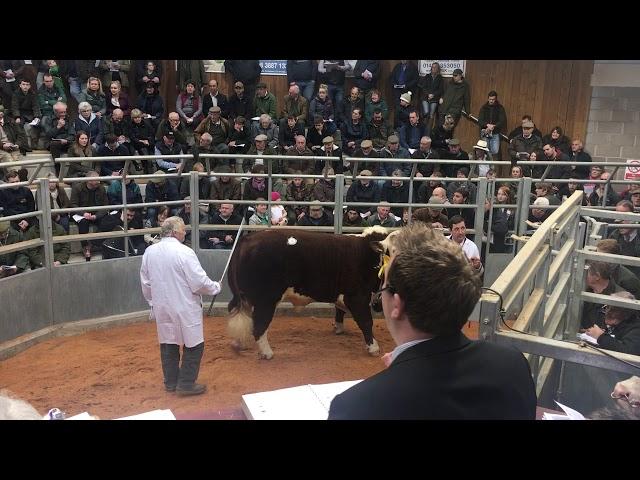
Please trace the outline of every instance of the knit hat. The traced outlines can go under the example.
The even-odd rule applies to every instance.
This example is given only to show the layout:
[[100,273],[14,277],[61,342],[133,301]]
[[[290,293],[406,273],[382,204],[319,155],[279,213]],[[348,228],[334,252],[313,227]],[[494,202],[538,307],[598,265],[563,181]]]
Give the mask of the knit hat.
[[412,96],[412,92],[410,91],[409,91],[401,95],[400,96],[400,100],[403,101],[404,101],[409,104],[411,103]]
[[271,194],[271,200],[272,202],[280,200],[281,197],[279,193],[275,191],[274,190]]

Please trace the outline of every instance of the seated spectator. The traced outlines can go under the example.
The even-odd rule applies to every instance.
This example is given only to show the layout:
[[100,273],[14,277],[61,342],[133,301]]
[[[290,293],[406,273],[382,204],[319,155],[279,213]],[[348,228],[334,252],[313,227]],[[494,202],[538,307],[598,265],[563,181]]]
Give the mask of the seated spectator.
[[[234,205],[231,203],[224,203],[219,205],[218,211],[210,216],[210,220],[209,223],[213,225],[239,225],[242,221],[242,217],[234,212]],[[207,231],[208,239],[211,248],[216,249],[231,249],[235,241],[237,233],[237,229],[233,230]]]
[[369,134],[366,126],[362,120],[362,110],[358,108],[354,108],[351,113],[351,119],[343,124],[341,129],[343,146],[342,145],[343,152],[351,157],[362,141],[369,138]]
[[[268,137],[263,134],[255,136],[254,143],[249,149],[247,153],[249,155],[255,155],[266,156],[277,155],[276,150],[268,146],[267,143]],[[255,160],[247,159],[236,159],[235,164],[237,174],[238,173],[242,173],[250,171],[255,166],[260,165],[266,168],[266,160],[262,158],[256,158]],[[280,160],[272,160],[272,173],[280,173],[282,170]]]
[[[78,182],[73,185],[71,193],[71,208],[86,207],[104,206],[108,205],[108,198],[104,186],[102,186],[99,180],[91,180],[84,182]],[[80,211],[73,214],[73,217],[78,226],[78,230],[80,234],[85,234],[89,233],[90,225],[96,225],[107,213],[106,209],[98,211],[84,212]],[[84,256],[86,261],[91,261],[91,242],[82,240],[82,244]],[[95,171],[89,171],[86,176],[89,177],[97,177],[100,175]]]
[[[152,203],[157,202],[160,204],[163,202],[179,200],[179,194],[174,182],[170,182],[165,176],[164,178],[165,172],[160,170],[160,171],[155,172],[156,177],[150,179],[149,183],[147,183],[145,194],[146,203]],[[147,218],[151,220],[156,218],[158,213],[158,207],[147,207]],[[177,207],[172,205],[170,208],[171,212],[170,216],[175,214]]]
[[550,205],[560,205],[560,201],[554,193],[553,188],[553,184],[546,182],[535,182],[535,194],[537,198],[543,197],[548,199]]
[[193,164],[199,161],[205,165],[207,161],[208,161],[212,171],[223,165],[229,165],[230,161],[228,158],[208,158],[210,159],[200,158],[200,154],[217,154],[216,150],[212,145],[212,139],[211,135],[205,132],[200,137],[199,141],[192,149],[193,159],[186,159],[186,166],[190,167],[189,170],[193,168]]
[[634,184],[630,186],[630,187],[627,193],[628,200],[632,203],[633,207],[633,213],[640,213],[640,184]]
[[[359,144],[359,148],[357,148],[353,154],[354,159],[350,161],[348,168],[354,172],[359,172],[363,170],[367,170],[373,172],[377,172],[381,163],[369,160],[379,158],[378,153],[373,148],[372,140],[364,139]],[[376,180],[380,187],[383,182]]]
[[573,162],[582,162],[586,165],[571,166],[571,177],[578,179],[587,179],[589,176],[589,165],[592,161],[591,155],[584,151],[584,144],[580,138],[574,138],[571,143],[571,151],[569,154],[569,160]]
[[367,221],[363,218],[359,212],[356,207],[347,207],[343,217],[343,227],[364,227],[368,226]]
[[[141,203],[143,202],[140,188],[133,178],[127,176],[125,180],[126,188],[126,195],[127,205]],[[116,205],[122,204],[122,182],[119,177],[118,179],[113,180],[107,190],[107,195],[109,200],[109,204]],[[133,210],[137,212],[139,210]]]
[[[534,134],[535,124],[530,120],[523,120],[522,125],[522,133],[511,138],[508,149],[512,164],[512,166],[519,160],[531,160],[530,156],[532,152],[541,150],[543,146],[542,138]],[[541,177],[533,175],[534,177],[539,178]]]
[[[75,139],[68,150],[68,156],[75,158],[90,158],[94,156],[94,151],[90,143],[88,134],[81,130],[76,132]],[[94,170],[94,161],[86,160],[81,162],[72,162],[68,163],[68,170],[65,176],[76,177],[84,177],[90,171]]]
[[[157,214],[155,218],[149,218],[145,219],[144,224],[144,228],[159,228],[162,224],[170,215],[170,211],[169,207],[165,205],[162,205],[157,208]],[[144,240],[147,246],[160,242],[161,237],[159,232],[155,234],[144,234]]]
[[[610,295],[614,293],[624,291],[620,286],[616,284],[612,277],[613,271],[613,264],[606,262],[588,260],[586,263],[587,272],[586,279],[586,292],[604,295]],[[604,330],[605,328],[604,313],[606,309],[605,304],[584,301],[583,314],[581,321],[581,329],[589,329],[595,325]]]
[[[186,128],[187,138],[187,144],[192,147],[195,142],[193,131],[199,125],[203,118],[203,106],[202,99],[197,90],[196,82],[192,80],[187,80],[185,84],[185,90],[176,97],[176,111],[180,117]],[[159,124],[160,117],[157,119]]]
[[469,203],[475,202],[477,195],[477,186],[468,180],[469,172],[468,167],[461,167],[456,170],[455,175],[458,180],[450,182],[447,188],[447,197],[451,202],[453,197],[454,192],[461,188],[466,189],[469,193]]
[[137,60],[135,65],[136,69],[135,83],[138,91],[141,91],[149,82],[153,82],[156,86],[160,87],[162,76],[162,65],[160,60]]
[[[295,159],[287,160],[284,166],[284,172],[288,174],[294,174],[298,171],[305,175],[312,174],[314,173],[315,161],[303,158],[313,156],[313,153],[306,146],[306,138],[302,135],[296,136],[296,143],[295,147],[287,151],[286,155],[292,157],[299,157]],[[307,183],[314,184],[313,179],[309,178],[305,180]]]
[[120,81],[112,81],[110,84],[110,91],[106,93],[105,97],[106,103],[106,115],[110,117],[114,110],[118,109],[122,110],[124,116],[127,117],[130,115],[130,109],[131,109],[128,96],[122,89]]
[[[23,249],[19,251],[6,253],[0,253],[0,279],[21,273],[26,270],[29,264],[29,258]],[[23,241],[22,236],[18,231],[11,227],[10,222],[4,221],[0,221],[0,246],[5,246],[17,243]]]
[[87,102],[81,102],[78,106],[78,116],[74,122],[73,127],[76,132],[83,131],[89,135],[89,142],[92,148],[96,152],[104,143],[104,126],[102,120],[93,113],[91,105]]
[[[413,215],[413,221],[421,221],[428,224],[433,228],[441,229],[448,228],[449,222],[447,216],[442,213],[444,209],[437,207],[425,207],[414,210]],[[432,196],[427,203],[432,204],[445,204],[441,197]]]
[[426,127],[420,121],[417,110],[411,110],[409,114],[409,122],[399,127],[399,133],[400,145],[407,150],[416,150],[419,148],[421,139],[426,133]]
[[[399,159],[410,159],[410,154],[408,150],[400,145],[399,137],[395,135],[390,135],[387,140],[386,147],[381,150],[379,154],[380,158]],[[378,163],[377,176],[390,176],[394,170],[398,169],[402,171],[403,176],[409,176],[411,173],[411,163],[409,162],[402,163],[388,162]],[[378,181],[383,183],[386,181]]]
[[[595,324],[585,330],[586,334],[596,339],[600,347],[617,352],[627,353],[633,355],[640,355],[640,319],[636,310],[610,305],[604,306],[604,329]],[[627,300],[635,300],[634,296],[628,292],[622,291],[612,293],[611,297],[621,298]]]
[[532,205],[533,207],[530,212],[528,219],[529,222],[539,225],[547,219],[551,214],[553,210],[541,208],[534,208],[537,207],[547,207],[550,205],[549,200],[545,197],[540,197],[536,198]]
[[[598,183],[595,187],[592,193],[588,197],[587,201],[589,206],[595,207],[604,206],[612,206],[617,204],[620,200],[618,195],[613,188],[613,184],[606,188],[606,183]],[[600,176],[599,180],[608,180],[610,177],[610,173],[606,171],[603,171]],[[606,200],[605,197],[605,189],[606,191]]]
[[323,144],[319,151],[314,153],[315,156],[332,157],[337,157],[338,160],[315,161],[315,172],[318,174],[328,167],[335,171],[337,173],[343,173],[344,169],[342,158],[342,151],[339,146],[334,143],[334,139],[331,135],[323,138],[322,142]]
[[[243,200],[256,200],[259,198],[266,198],[268,191],[267,186],[266,177],[252,177],[244,183],[243,197],[242,195]],[[266,168],[261,164],[256,164],[251,169],[251,174],[264,174]]]
[[209,112],[210,108],[214,106],[219,106],[221,109],[221,117],[228,119],[229,117],[229,108],[227,96],[218,90],[218,82],[214,79],[210,79],[208,82],[208,90],[207,95],[203,94],[203,101],[202,112]]
[[[370,205],[364,206],[357,206],[353,205],[358,211],[360,213],[364,214],[364,218],[366,218],[375,212],[381,197],[381,193],[377,183],[365,178],[353,182],[350,186],[347,192],[346,201],[350,204],[356,202],[367,203]],[[367,170],[360,171],[360,176],[366,177],[372,175],[371,171]]]
[[332,101],[328,95],[328,88],[326,84],[321,84],[318,90],[317,96],[310,101],[308,124],[314,124],[319,120],[315,117],[319,117],[321,121],[326,128],[327,134],[325,136],[334,132],[337,129],[334,106]]
[[[144,91],[139,95],[135,105],[143,114],[145,119],[149,120],[149,121],[154,128],[157,128],[164,114],[165,109],[163,100],[158,91],[157,86],[154,82],[148,82],[145,87]],[[178,96],[177,104],[180,99],[182,96]]]
[[306,125],[309,109],[309,102],[304,96],[300,95],[300,90],[298,85],[291,85],[288,91],[288,95],[284,97],[282,109],[280,117],[280,128],[283,128],[289,115],[294,115],[296,122],[304,128]]
[[454,177],[460,168],[466,167],[466,176],[469,176],[469,166],[468,162],[469,158],[468,153],[462,150],[459,139],[453,138],[448,141],[448,147],[446,151],[441,151],[440,156],[442,159],[459,161],[461,163],[455,164],[443,164],[440,169],[445,177]]
[[230,133],[230,126],[228,121],[221,117],[221,108],[216,106],[217,107],[211,107],[207,117],[201,121],[194,131],[195,141],[199,142],[200,136],[205,132],[209,133],[212,138],[212,144],[218,153],[225,154],[229,152],[229,149],[227,145],[228,137]]
[[456,205],[469,205],[469,191],[465,188],[458,188],[453,193],[451,201],[452,206],[447,209],[447,214],[450,221],[455,216],[461,216],[465,221],[465,225],[474,226],[475,216],[475,208],[460,208]]
[[[40,122],[42,118],[37,95],[33,89],[30,80],[23,77],[19,83],[19,88],[13,92],[11,107],[11,113],[16,125],[21,126],[24,130],[28,144],[25,151],[37,148],[40,135]],[[36,125],[30,125],[33,121]]]
[[[211,184],[209,176],[200,176],[198,180],[198,191],[199,193],[198,198],[201,200],[208,199],[210,195]],[[190,195],[190,177],[182,177],[180,185],[180,198],[183,199]],[[196,162],[192,167],[192,171],[196,171],[203,174],[205,171],[204,165],[200,162]],[[203,212],[207,214],[208,206],[200,207]]]
[[[534,123],[532,119],[531,115],[525,114],[521,119],[521,124],[509,133],[508,137],[510,141],[516,137],[522,134],[524,129],[522,124],[530,122]],[[542,141],[543,134],[536,128],[534,124],[533,127],[532,134],[540,138],[540,141]]]
[[93,112],[99,119],[106,115],[106,99],[100,78],[94,77],[89,77],[87,81],[86,89],[82,91],[79,97],[81,102],[88,102],[92,107]]
[[176,143],[180,144],[186,153],[188,146],[188,132],[184,122],[182,122],[177,112],[170,112],[167,119],[161,121],[155,133],[155,139],[156,143],[162,140],[165,135],[170,131],[174,134]]
[[[142,111],[136,108],[131,111],[130,136],[131,144],[134,150],[140,155],[146,156],[153,155],[155,150],[154,143],[154,134],[155,130],[148,119],[144,118]],[[154,162],[150,160],[143,160],[142,167],[145,174],[153,173],[155,170]]]
[[316,115],[310,123],[314,126],[309,128],[307,134],[306,139],[308,147],[313,151],[314,155],[318,154],[317,150],[321,148],[323,144],[322,141],[324,138],[330,135],[329,130],[325,123],[320,115]]
[[[54,209],[71,208],[71,203],[64,188],[59,185],[57,176],[51,172],[46,176],[49,180],[50,208]],[[63,227],[67,234],[69,233],[69,213],[63,213],[61,214],[52,214],[52,218],[55,216],[58,223]]]
[[[640,279],[627,267],[623,265],[611,264],[612,270],[612,277],[616,284],[633,295],[636,299],[640,299]],[[620,247],[615,239],[607,239],[599,240],[596,244],[597,252],[602,253],[606,253],[616,255],[620,255]]]
[[365,107],[364,114],[365,122],[367,123],[371,122],[373,118],[373,114],[375,110],[380,110],[384,121],[388,121],[388,108],[387,104],[381,95],[380,91],[377,89],[372,89],[370,93],[370,97],[365,100]]
[[46,73],[43,78],[43,85],[38,90],[38,102],[41,113],[43,116],[52,116],[54,113],[54,108],[55,104],[60,103],[64,104],[66,106],[67,101],[66,96],[62,87],[55,85],[54,78],[50,73]]
[[271,214],[270,216],[271,224],[275,226],[282,226],[287,225],[288,221],[288,215],[285,207],[278,203],[281,197],[277,191],[273,191],[271,194],[271,198],[272,202],[271,207]]
[[[166,173],[173,173],[182,170],[184,159],[170,158],[162,158],[162,156],[169,155],[179,155],[185,153],[181,144],[175,141],[176,138],[173,131],[168,131],[163,137],[161,141],[155,143],[155,147],[154,154],[159,157],[156,161],[158,169]],[[172,182],[176,184],[177,189],[177,182]]]
[[[317,200],[321,202],[335,202],[335,180],[327,177],[334,175],[334,170],[331,168],[325,169],[320,173],[325,176],[320,179],[314,184],[311,197],[313,200]],[[330,213],[334,212],[334,207],[330,206],[323,207]]]
[[[428,136],[423,136],[420,140],[419,148],[410,156],[413,159],[419,160],[436,159],[440,158],[440,154],[432,147],[432,139]],[[417,177],[430,177],[435,172],[441,173],[441,168],[439,164],[428,163],[430,164],[418,164],[416,174]],[[424,183],[420,184],[424,186]]]
[[432,196],[435,189],[439,188],[445,192],[444,196],[446,197],[446,191],[444,188],[445,184],[438,179],[443,175],[438,171],[434,171],[430,176],[431,179],[428,181],[421,182],[417,193],[417,203],[428,203],[428,199]]
[[[253,114],[253,99],[246,95],[245,94],[245,88],[243,82],[237,80],[234,84],[234,93],[229,97],[228,108],[228,120],[233,121],[236,116],[242,116],[246,118],[251,118]],[[218,106],[222,108],[221,104],[216,106]]]
[[[263,115],[267,115],[271,118],[276,118],[277,114],[277,100],[274,94],[267,91],[267,85],[263,82],[259,82],[256,86],[256,92],[254,100],[254,109],[252,117],[260,117]],[[257,125],[260,120],[252,122],[252,127]]]
[[[469,160],[492,162],[492,157],[489,151],[488,144],[487,140],[479,139],[476,144],[473,148],[473,153]],[[478,171],[477,175],[480,177],[486,177],[491,168],[489,163],[477,165]],[[475,172],[476,165],[473,165],[472,172]],[[496,134],[496,138],[499,138],[498,134]]]
[[[112,134],[105,135],[105,144],[98,149],[97,156],[100,157],[107,157],[128,156],[129,153],[128,149],[118,142],[118,137]],[[123,161],[108,160],[101,162],[101,176],[107,176],[111,175],[115,172],[121,174],[124,168],[125,162]]]
[[[58,266],[68,263],[70,256],[70,243],[55,243],[53,246],[53,265]],[[35,247],[26,251],[29,261],[31,269],[35,269],[43,267],[43,262],[45,257],[44,252],[44,247]],[[59,224],[60,214],[54,213],[51,215],[52,221],[52,231],[54,237],[67,235],[69,233]],[[39,222],[37,220],[30,229],[26,233],[24,237],[24,241],[40,239],[41,237]]]
[[[73,125],[67,118],[67,105],[61,102],[57,102],[53,108],[53,116],[46,115],[43,117],[42,126],[45,138],[45,144],[54,159],[61,157],[62,154],[67,152],[70,145],[74,138]],[[56,163],[56,173],[59,173],[59,165]]]
[[[125,240],[128,244],[129,256],[143,255],[146,245],[142,236],[126,236],[128,237],[107,238],[102,243],[102,259],[121,258],[125,257]],[[128,208],[118,211],[111,212],[103,217],[100,223],[100,231],[106,232],[117,231],[125,231],[124,225],[125,221],[125,210],[126,212],[127,230],[143,228],[141,217],[137,215],[134,209]]]
[[[285,201],[296,201],[307,202],[311,200],[312,191],[311,190],[312,186],[304,182],[303,178],[299,177],[296,177],[287,185]],[[306,215],[307,209],[307,205],[288,205],[288,224],[293,225]],[[294,174],[300,174],[303,172],[295,171]]]
[[28,146],[28,142],[23,128],[14,122],[9,115],[5,115],[5,108],[0,104],[0,164],[3,162],[11,162],[20,160],[21,151],[25,153]]
[[[273,122],[272,117],[268,114],[264,113],[258,118],[260,119],[251,126],[251,141],[253,141],[257,135],[263,134],[267,136],[267,145],[274,149],[278,149],[279,135],[279,127]],[[248,146],[249,142],[247,142],[247,150]]]
[[442,151],[448,151],[448,141],[453,138],[453,132],[455,125],[455,121],[452,115],[445,115],[443,123],[438,123],[432,130],[430,136],[432,140],[432,148]]
[[254,209],[249,210],[254,212],[249,219],[248,224],[251,225],[265,225],[265,226],[269,224],[268,205],[264,197],[260,197],[256,199],[258,202]]
[[362,112],[364,112],[365,104],[365,100],[358,87],[355,86],[351,88],[349,96],[339,100],[336,98],[335,106],[336,104],[337,128],[342,129],[343,125],[351,120],[353,109],[358,109]]
[[312,203],[309,207],[308,215],[303,215],[298,221],[298,225],[303,227],[306,226],[323,226],[334,227],[334,218],[332,214],[328,212],[320,205]]
[[368,122],[367,127],[371,141],[375,150],[379,151],[384,148],[387,144],[388,137],[393,134],[393,129],[383,117],[381,110],[375,109],[373,112],[371,121]]
[[[209,196],[208,198],[212,200],[241,200],[241,183],[236,178],[229,176],[218,176],[211,185]],[[224,165],[216,168],[216,173],[231,173],[231,167]],[[209,216],[212,216],[217,206],[216,204],[209,204]],[[242,207],[237,210],[242,211]]]
[[393,126],[397,131],[404,126],[409,124],[409,119],[410,113],[413,108],[411,104],[412,99],[411,92],[408,92],[401,95],[400,98],[399,104],[396,108],[395,117]]
[[388,228],[393,228],[396,224],[396,220],[394,216],[390,212],[391,209],[387,202],[383,202],[377,206],[377,210],[374,214],[369,217],[367,222],[369,226],[377,225]]
[[542,138],[543,145],[545,144],[549,144],[566,155],[568,156],[571,155],[571,151],[570,142],[569,138],[563,134],[563,129],[559,126],[557,126],[552,129],[550,133],[546,135]]
[[249,128],[247,127],[245,118],[241,116],[237,116],[234,120],[233,127],[229,133],[228,144],[229,153],[244,154],[248,151],[251,145]]
[[[13,187],[0,190],[0,206],[2,209],[2,216],[10,216],[24,214],[35,211],[35,202],[34,197],[30,189],[25,186],[13,186]],[[11,221],[12,228],[22,233],[26,232],[35,222],[37,217],[24,218],[24,219]],[[5,181],[10,184],[17,184],[20,180],[17,170],[8,170],[5,176]]]
[[[607,237],[616,240],[619,245],[621,255],[640,257],[640,237],[636,228],[613,228],[610,226],[611,231]],[[625,213],[633,213],[633,204],[625,199],[616,204],[615,211]],[[630,266],[628,267],[634,274],[640,278],[640,267]],[[614,224],[628,224],[633,222],[626,220],[616,220]]]
[[305,135],[305,129],[301,124],[297,123],[295,115],[292,114],[287,117],[285,124],[281,122],[279,129],[279,143],[281,151],[283,155],[295,146],[295,137],[301,135]]
[[[381,198],[383,201],[391,203],[408,203],[409,199],[409,183],[401,180],[392,179],[385,181],[382,187]],[[402,217],[402,207],[391,207],[391,212],[394,216],[399,218]],[[403,173],[400,168],[396,168],[391,175],[394,177],[402,177]],[[400,164],[394,164],[398,166]]]
[[[176,216],[180,217],[184,221],[185,225],[190,225],[192,212],[191,209],[191,198],[186,196],[184,206],[177,211]],[[199,230],[199,246],[202,250],[208,248],[208,241],[207,237],[210,232],[203,230]],[[191,248],[192,248],[192,231],[188,229],[185,237],[184,244]],[[198,211],[200,225],[208,223],[208,216],[199,210]]]

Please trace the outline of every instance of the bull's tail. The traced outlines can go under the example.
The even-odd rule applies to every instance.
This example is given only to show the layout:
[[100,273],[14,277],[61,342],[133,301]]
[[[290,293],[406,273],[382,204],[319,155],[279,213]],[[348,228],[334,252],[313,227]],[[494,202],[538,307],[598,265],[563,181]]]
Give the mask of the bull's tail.
[[[253,328],[252,309],[250,304],[245,300],[238,298],[236,307],[230,310],[228,317],[227,330],[228,335],[234,340],[234,346],[240,349],[248,348],[253,343]],[[234,301],[236,298],[234,295]]]
[[234,340],[233,347],[240,349],[248,348],[252,343],[253,333],[252,306],[243,294],[238,283],[238,264],[240,256],[240,245],[243,239],[239,239],[236,251],[233,252],[233,256],[230,263],[229,270],[228,283],[233,295],[232,300],[228,303],[227,330],[228,335]]

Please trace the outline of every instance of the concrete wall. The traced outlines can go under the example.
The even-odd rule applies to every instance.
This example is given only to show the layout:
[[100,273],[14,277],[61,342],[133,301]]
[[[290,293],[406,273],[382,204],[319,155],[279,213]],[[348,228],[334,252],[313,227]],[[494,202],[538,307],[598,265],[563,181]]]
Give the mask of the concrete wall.
[[[585,148],[592,156],[594,162],[602,162],[625,161],[629,159],[640,159],[640,61],[615,61],[601,60],[594,62],[594,72],[591,79],[592,91],[592,97],[588,120]],[[617,177],[622,178],[624,174],[624,169],[620,169]]]

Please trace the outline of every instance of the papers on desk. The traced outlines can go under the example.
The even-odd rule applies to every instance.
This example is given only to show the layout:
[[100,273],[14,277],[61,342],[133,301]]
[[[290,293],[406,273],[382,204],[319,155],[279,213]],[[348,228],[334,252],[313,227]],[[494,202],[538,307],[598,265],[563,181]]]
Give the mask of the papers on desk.
[[585,417],[579,412],[556,401],[555,402],[567,415],[548,413],[550,412],[545,412],[542,417],[543,420],[585,420]]
[[173,414],[168,408],[164,410],[155,410],[131,416],[118,418],[114,420],[176,420],[176,418]]
[[265,392],[242,395],[242,408],[248,419],[259,420],[326,420],[328,417],[330,405],[334,397],[362,380],[357,380],[315,385],[305,385]]

